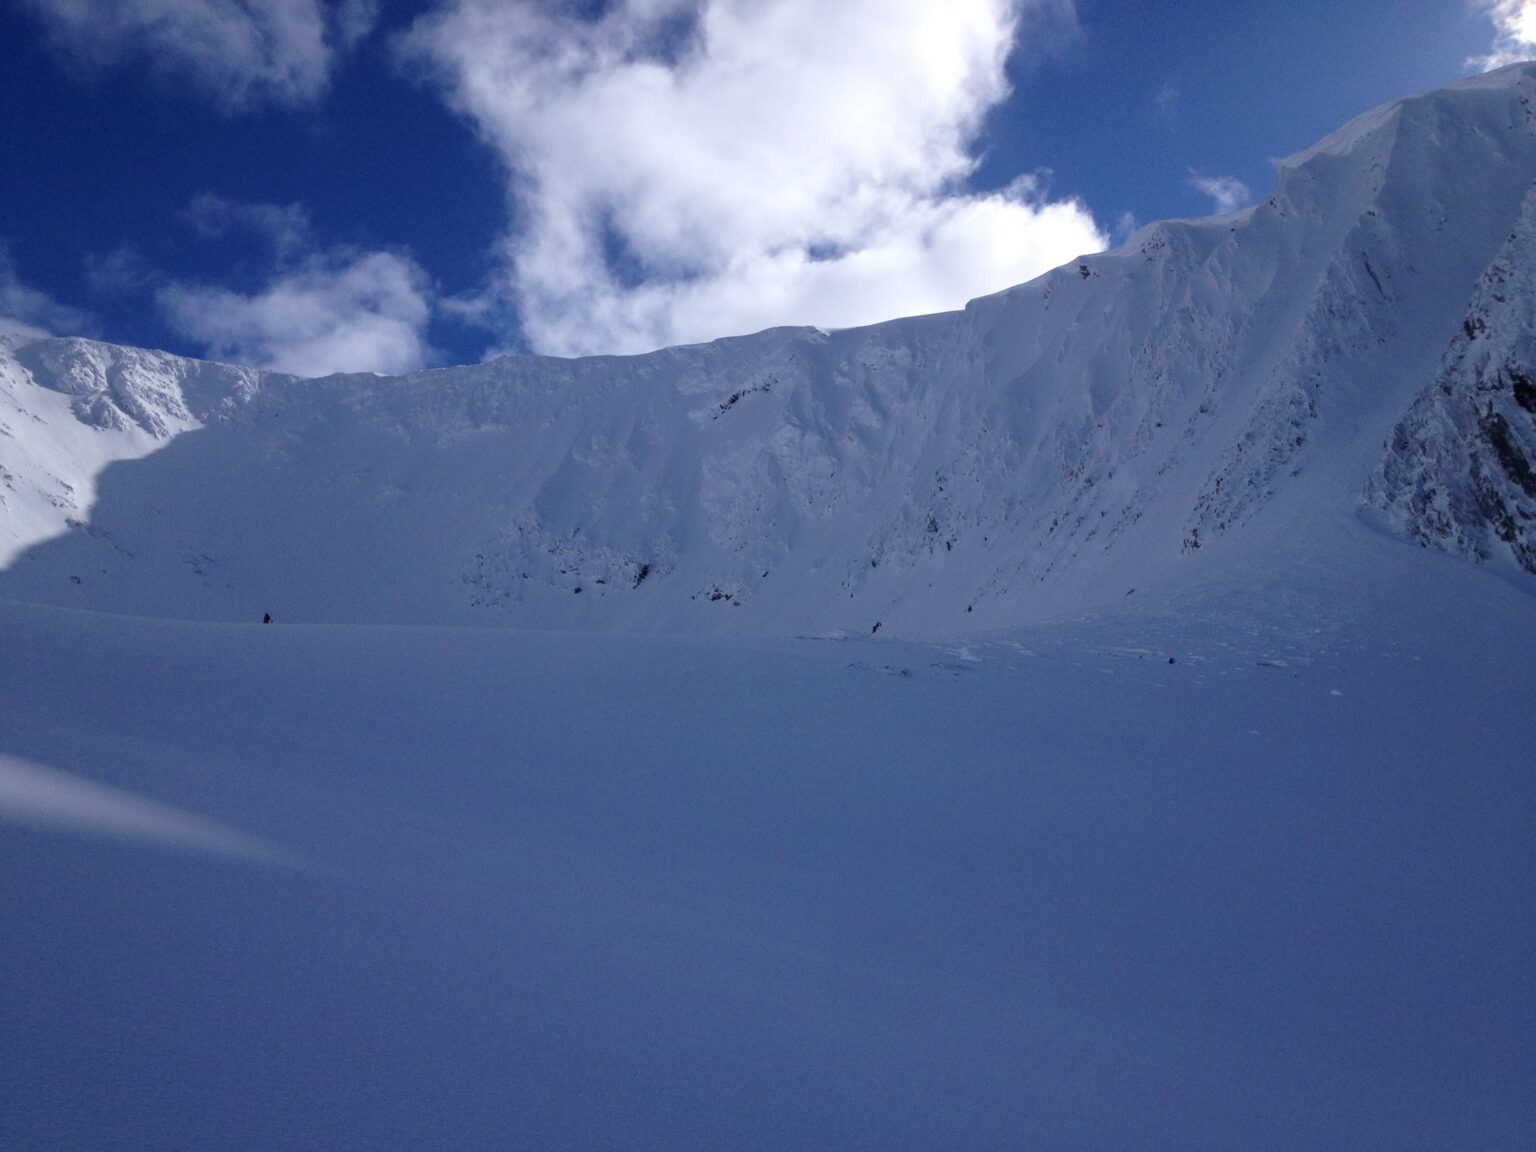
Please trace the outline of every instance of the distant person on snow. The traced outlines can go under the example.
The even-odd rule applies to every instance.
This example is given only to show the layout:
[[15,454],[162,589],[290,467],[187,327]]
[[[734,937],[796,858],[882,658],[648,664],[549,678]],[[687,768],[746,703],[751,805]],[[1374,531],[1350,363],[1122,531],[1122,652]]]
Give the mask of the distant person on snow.
[[264,613],[262,624],[269,624],[273,621],[270,613]]

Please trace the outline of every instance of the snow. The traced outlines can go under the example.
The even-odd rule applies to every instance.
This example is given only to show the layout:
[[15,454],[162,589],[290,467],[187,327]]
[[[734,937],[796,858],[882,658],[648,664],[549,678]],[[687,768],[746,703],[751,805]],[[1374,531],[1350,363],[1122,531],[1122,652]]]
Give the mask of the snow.
[[[7,1036],[0,1141],[7,1149],[185,1147],[202,1149],[608,1147],[1515,1148],[1535,1140],[1531,892],[1536,617],[1528,594],[1465,564],[1364,535],[1341,570],[1310,571],[1277,558],[1267,577],[963,646],[874,641],[674,639],[441,628],[184,624],[0,603],[0,816],[6,861],[0,1027]],[[17,760],[118,813],[151,805],[221,834],[199,839],[80,817],[62,831],[16,800]]]
[[177,435],[201,427],[204,419],[247,402],[261,375],[252,370],[207,364],[156,352],[70,339],[0,343],[0,485],[0,565],[14,562],[30,546],[69,530],[83,530],[95,503],[97,481],[109,464],[143,458]]
[[1421,543],[1481,560],[1496,560],[1536,575],[1536,470],[1536,276],[1536,195],[1533,191],[1503,250],[1482,278],[1461,331],[1446,356],[1438,381],[1421,395],[1394,430],[1387,451],[1368,487],[1367,498],[1393,528]]
[[784,329],[639,357],[507,360],[392,379],[363,375],[305,380],[81,340],[0,342],[0,1148],[41,1149],[618,1148],[1519,1148],[1536,1146],[1535,782],[1536,590],[1486,493],[1516,522],[1536,434],[1519,380],[1530,378],[1534,67],[1520,67],[1381,109],[1284,167],[1273,196],[1234,218],[1153,224],[1125,245],[952,313],[851,330]]

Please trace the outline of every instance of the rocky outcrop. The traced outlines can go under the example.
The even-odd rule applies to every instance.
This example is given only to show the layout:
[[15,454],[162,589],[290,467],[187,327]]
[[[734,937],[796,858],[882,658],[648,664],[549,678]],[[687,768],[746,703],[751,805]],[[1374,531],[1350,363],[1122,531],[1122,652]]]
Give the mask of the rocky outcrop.
[[1446,354],[1442,371],[1393,431],[1382,462],[1368,485],[1367,500],[1398,530],[1420,543],[1480,560],[1507,559],[1536,575],[1536,191],[1533,187],[1509,241],[1482,278],[1461,331]]

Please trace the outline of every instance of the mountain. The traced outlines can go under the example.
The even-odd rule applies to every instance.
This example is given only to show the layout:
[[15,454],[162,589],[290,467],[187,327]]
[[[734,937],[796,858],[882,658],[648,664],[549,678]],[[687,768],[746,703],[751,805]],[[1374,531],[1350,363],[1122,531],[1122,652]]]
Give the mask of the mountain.
[[760,633],[875,629],[921,637],[994,629],[1107,605],[1140,588],[1179,585],[1309,539],[1385,525],[1420,542],[1531,566],[1532,469],[1530,191],[1536,172],[1536,67],[1522,65],[1381,107],[1279,166],[1278,187],[1261,203],[1229,217],[1148,225],[1124,244],[953,312],[840,332],[788,328],[630,358],[515,358],[388,379],[365,374],[301,379],[69,338],[0,348],[1,597],[159,616],[238,620],[381,621]]

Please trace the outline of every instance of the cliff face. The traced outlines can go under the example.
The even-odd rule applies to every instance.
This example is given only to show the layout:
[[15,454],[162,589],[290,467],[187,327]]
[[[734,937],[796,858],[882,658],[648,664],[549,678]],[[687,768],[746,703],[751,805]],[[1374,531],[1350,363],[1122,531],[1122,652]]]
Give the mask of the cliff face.
[[1367,498],[1400,531],[1416,541],[1481,560],[1509,560],[1536,575],[1536,192],[1534,188],[1506,245],[1480,281],[1462,329],[1447,352],[1441,373],[1394,429],[1383,462],[1369,483]]

